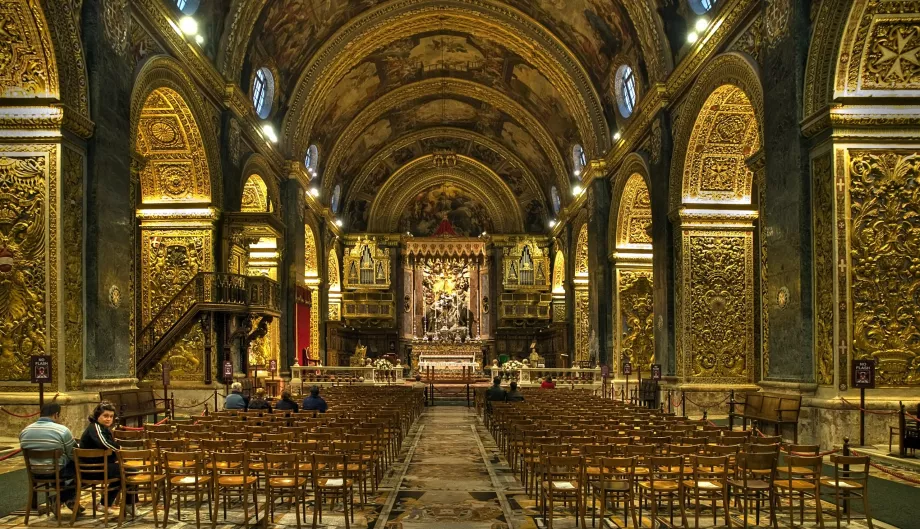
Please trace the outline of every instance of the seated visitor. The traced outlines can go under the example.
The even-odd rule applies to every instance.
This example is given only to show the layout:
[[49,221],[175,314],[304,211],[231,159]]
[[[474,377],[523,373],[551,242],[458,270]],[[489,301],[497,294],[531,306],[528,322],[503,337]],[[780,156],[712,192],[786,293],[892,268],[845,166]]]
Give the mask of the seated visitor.
[[495,377],[493,380],[493,384],[486,392],[486,400],[491,402],[492,401],[507,401],[507,394],[505,390],[501,387],[501,377]]
[[309,396],[304,399],[301,408],[304,411],[308,411],[315,410],[324,413],[327,411],[327,402],[321,397],[319,395],[320,390],[318,386],[314,385],[311,389]]
[[[118,481],[120,477],[120,469],[115,451],[121,448],[112,433],[111,428],[114,422],[116,409],[112,402],[102,401],[97,405],[92,414],[88,419],[89,423],[82,434],[80,441],[80,448],[85,449],[112,450],[112,453],[108,456],[107,467],[107,472],[109,480],[115,480],[114,487],[110,485],[107,504],[110,510],[115,509],[119,491]],[[101,473],[84,473],[82,479],[98,480],[103,478]],[[96,511],[104,509],[103,504],[99,503],[96,507]],[[101,463],[101,460],[88,460],[87,463]]]
[[290,411],[295,413],[299,411],[299,406],[292,398],[291,392],[287,390],[283,390],[281,394],[281,400],[276,403],[275,410],[286,412]]
[[555,389],[556,385],[551,376],[547,376],[545,380],[541,383],[541,389]]
[[242,385],[238,382],[231,383],[231,394],[226,397],[224,407],[225,410],[246,410],[248,404],[247,400],[242,393]]
[[250,400],[247,407],[249,411],[258,410],[266,410],[270,413],[272,413],[272,408],[270,404],[266,399],[266,393],[264,388],[258,388],[256,391],[255,397]]
[[422,383],[422,379],[421,375],[416,375],[414,381],[412,385],[413,388],[417,389],[421,389],[426,388],[426,385],[423,381]]
[[[59,468],[59,474],[62,486],[74,479],[76,474],[73,459],[74,438],[70,430],[65,426],[61,424],[61,405],[52,401],[41,408],[39,420],[25,427],[19,435],[21,449],[40,450],[61,450],[61,455],[58,462]],[[61,500],[69,509],[73,509],[74,489],[69,489],[61,491]],[[36,465],[47,466],[53,465],[53,461],[49,459],[33,459],[32,463]],[[53,475],[36,475],[43,479],[53,478]]]
[[517,382],[513,381],[510,384],[510,388],[507,394],[507,400],[511,402],[517,402],[524,401],[524,396],[519,390],[517,386]]

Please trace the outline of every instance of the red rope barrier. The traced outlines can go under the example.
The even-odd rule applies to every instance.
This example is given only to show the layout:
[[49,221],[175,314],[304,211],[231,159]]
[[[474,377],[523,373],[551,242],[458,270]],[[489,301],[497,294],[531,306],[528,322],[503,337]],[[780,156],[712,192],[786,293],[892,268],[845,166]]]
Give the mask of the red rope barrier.
[[0,407],[0,411],[1,411],[11,416],[18,418],[32,418],[37,416],[40,415],[40,412],[36,412],[32,414],[22,415],[14,413],[9,411],[4,408]]
[[0,461],[4,461],[11,458],[12,457],[19,454],[23,450],[19,449],[17,449],[5,455],[1,457],[0,456]]
[[861,408],[861,407],[850,402],[844,397],[840,396],[839,398],[845,403],[852,409],[860,411],[867,413],[878,415],[893,415],[899,413],[896,411],[888,411],[872,410]]
[[801,452],[792,452],[782,448],[781,449],[784,453],[795,456],[810,457],[823,457],[837,453],[841,452],[841,449],[835,449],[824,452],[815,453]]
[[213,395],[196,404],[191,405],[187,406],[180,406],[174,405],[175,408],[180,409],[187,409],[196,408],[205,404],[212,400],[213,396]]
[[[874,468],[882,472],[890,475],[908,482],[914,484],[920,485],[920,480],[915,479],[893,471],[875,463],[871,462],[871,458],[869,464],[869,465]],[[856,451],[851,449],[850,452],[854,455],[860,456],[860,455],[864,456],[867,454],[861,454]]]
[[911,414],[907,412],[905,412],[905,416],[915,421],[916,421],[920,422],[920,418]]

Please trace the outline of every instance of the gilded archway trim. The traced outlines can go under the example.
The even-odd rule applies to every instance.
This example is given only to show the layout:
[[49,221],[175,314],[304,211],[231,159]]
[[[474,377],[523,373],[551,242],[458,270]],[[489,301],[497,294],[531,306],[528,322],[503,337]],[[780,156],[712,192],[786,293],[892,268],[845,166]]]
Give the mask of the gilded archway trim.
[[674,144],[675,148],[670,173],[670,185],[669,208],[672,213],[677,211],[682,201],[684,187],[685,167],[692,134],[696,129],[697,117],[704,112],[704,106],[713,92],[725,85],[731,85],[741,89],[753,108],[758,144],[749,155],[759,150],[763,135],[763,116],[764,112],[763,93],[758,66],[745,53],[729,52],[713,58],[701,72],[686,98],[681,104],[682,109],[674,126],[676,131]]
[[[524,177],[531,194],[545,201],[544,193],[538,179],[533,174],[528,166],[515,154],[509,149],[500,143],[479,133],[455,127],[434,127],[408,133],[383,147],[363,165],[361,170],[350,186],[347,194],[349,203],[356,199],[363,190],[374,169],[399,150],[430,138],[454,138],[475,143],[497,153],[505,160],[520,171]],[[518,197],[523,199],[528,197]]]
[[206,103],[201,97],[199,91],[182,65],[172,58],[160,54],[147,59],[138,71],[132,92],[131,101],[130,127],[132,142],[138,137],[142,111],[149,96],[159,88],[168,88],[177,93],[189,108],[200,133],[206,157],[210,178],[210,203],[217,205],[222,204],[222,173],[217,139],[207,125],[210,123],[206,109]]
[[[627,215],[622,220],[620,215],[626,213],[625,209],[633,209],[636,196],[636,182],[633,176],[638,174],[644,184],[646,196],[648,195],[651,185],[647,160],[643,155],[634,152],[627,155],[614,177],[612,188],[612,199],[608,227],[608,247],[613,251],[620,248],[621,234],[623,230],[623,220],[629,222],[631,216]],[[631,248],[651,249],[651,240],[647,244],[643,243],[639,247],[634,246]],[[626,195],[631,197],[628,204],[623,202]],[[648,216],[651,216],[651,205],[649,197]]]
[[[59,80],[55,79],[59,87],[60,100],[65,105],[65,125],[83,138],[89,137],[92,131],[92,123],[90,119],[87,75],[82,43],[79,29],[76,24],[77,17],[73,12],[73,3],[57,0],[41,0],[50,34],[49,38],[53,48]],[[74,119],[69,119],[67,109],[78,114]]]
[[398,230],[398,222],[414,197],[423,190],[435,184],[450,183],[468,192],[483,204],[499,233],[523,233],[523,223],[520,208],[512,191],[491,169],[474,159],[461,155],[456,155],[456,165],[438,167],[436,155],[426,155],[410,161],[392,175],[377,194],[377,198],[372,204],[369,215],[369,232],[394,232]]
[[[517,9],[495,0],[483,0],[473,3],[446,3],[442,0],[397,0],[385,3],[356,17],[330,37],[314,55],[296,83],[282,135],[289,143],[284,144],[289,152],[302,152],[307,148],[311,132],[322,109],[314,102],[322,101],[344,75],[372,52],[398,39],[424,32],[447,28],[493,39],[532,63],[536,69],[544,73],[561,94],[574,118],[581,137],[592,158],[604,153],[610,144],[609,132],[600,98],[587,72],[572,52],[546,28]],[[247,29],[230,27],[247,33],[246,41],[238,43],[237,51],[227,50],[232,56],[228,78],[239,79],[248,42],[258,14],[250,12]]]
[[264,155],[257,153],[252,153],[246,160],[241,171],[243,186],[248,180],[250,175],[256,174],[260,176],[264,182],[268,190],[268,197],[273,206],[272,211],[280,216],[281,214],[281,196],[280,192],[279,179],[276,174],[272,169],[272,164]]
[[805,72],[802,120],[806,135],[811,135],[823,128],[819,123],[816,127],[810,124],[832,103],[834,95],[834,83],[845,26],[852,8],[853,0],[823,0],[818,8],[815,20],[820,22],[815,24],[812,32]]
[[[484,85],[458,78],[435,78],[405,85],[384,95],[362,110],[349,124],[340,135],[330,152],[326,164],[325,175],[337,175],[339,167],[354,143],[367,127],[374,123],[389,110],[416,99],[434,95],[445,97],[455,96],[472,98],[492,105],[518,122],[532,135],[552,165],[560,192],[569,192],[569,180],[564,160],[545,125],[525,108],[504,93]],[[324,182],[324,195],[328,196],[334,184],[331,177]]]
[[0,4],[0,14],[3,18],[5,48],[3,52],[4,63],[0,73],[0,98],[58,98],[60,94],[58,68],[52,38],[44,12],[36,0],[6,0]]

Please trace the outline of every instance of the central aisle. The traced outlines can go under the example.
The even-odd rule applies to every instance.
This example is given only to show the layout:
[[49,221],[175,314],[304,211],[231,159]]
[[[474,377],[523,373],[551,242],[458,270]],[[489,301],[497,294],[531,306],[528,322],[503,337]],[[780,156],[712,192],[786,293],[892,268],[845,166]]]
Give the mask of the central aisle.
[[405,464],[396,469],[392,484],[396,486],[387,499],[375,528],[402,529],[438,527],[464,529],[504,529],[511,526],[508,522],[512,514],[506,494],[518,492],[521,486],[499,462],[491,437],[482,427],[473,410],[465,407],[440,406],[428,408],[409,437],[409,446]]

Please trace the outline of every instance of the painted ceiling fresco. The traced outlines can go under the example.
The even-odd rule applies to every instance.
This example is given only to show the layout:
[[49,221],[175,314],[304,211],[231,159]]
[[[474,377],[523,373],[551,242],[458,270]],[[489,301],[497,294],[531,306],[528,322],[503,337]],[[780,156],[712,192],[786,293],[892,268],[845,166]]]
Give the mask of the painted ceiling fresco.
[[399,232],[409,232],[419,237],[432,236],[444,219],[449,221],[458,236],[477,236],[484,232],[492,232],[494,224],[483,204],[464,190],[451,183],[441,183],[419,192],[413,199],[399,221]]

